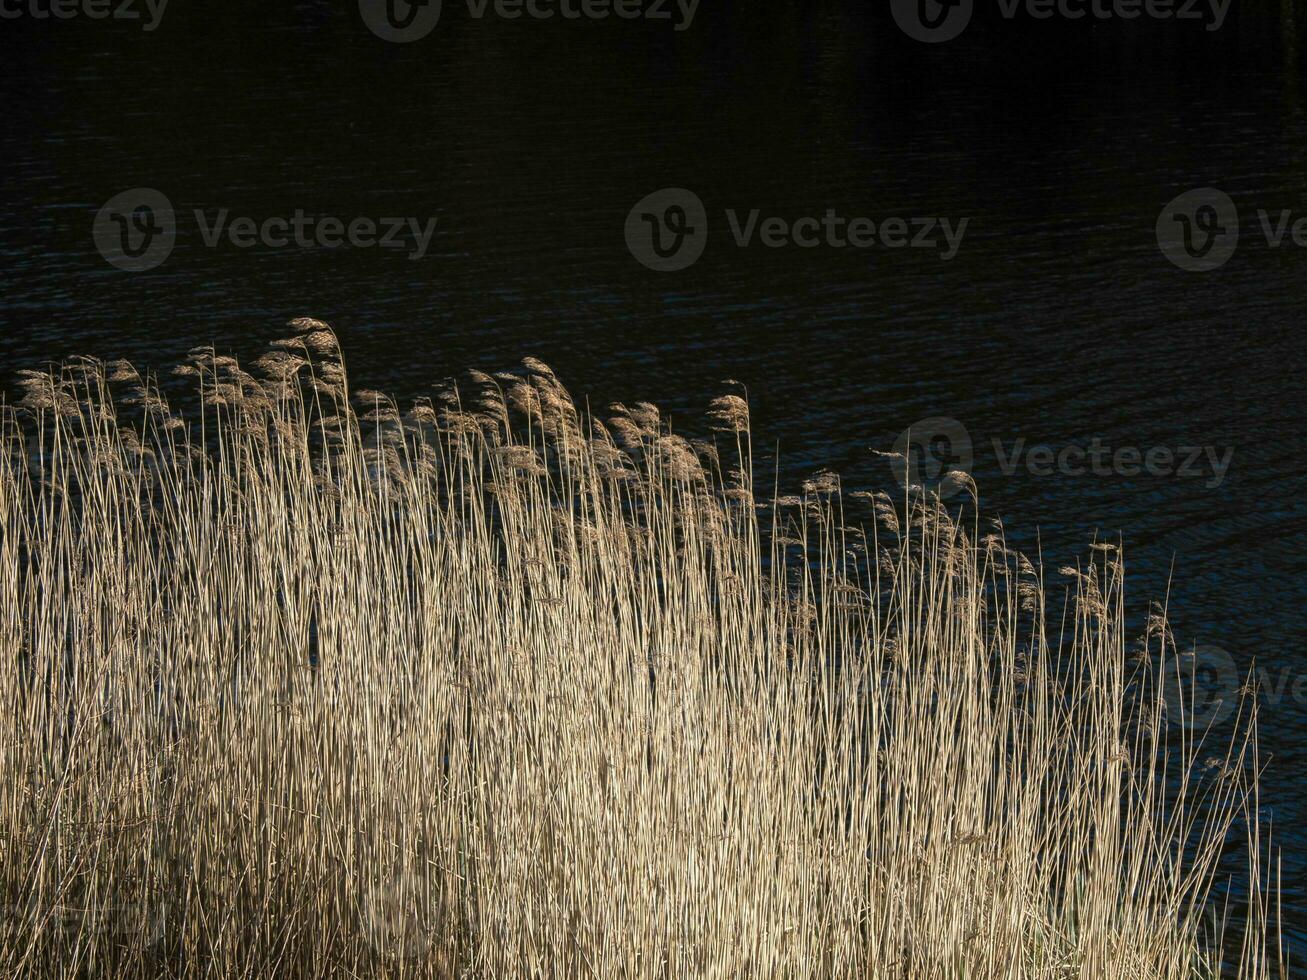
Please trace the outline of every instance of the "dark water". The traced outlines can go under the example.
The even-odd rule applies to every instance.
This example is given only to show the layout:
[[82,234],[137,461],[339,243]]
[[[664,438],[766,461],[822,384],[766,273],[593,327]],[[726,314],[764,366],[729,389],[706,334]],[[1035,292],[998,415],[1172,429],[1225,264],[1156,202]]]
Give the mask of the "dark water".
[[[968,430],[983,507],[1054,565],[1074,560],[1095,533],[1123,536],[1139,608],[1167,594],[1178,641],[1216,645],[1263,675],[1264,810],[1284,848],[1285,924],[1307,937],[1307,807],[1301,779],[1307,755],[1307,502],[1307,401],[1303,389],[1307,251],[1288,240],[1276,250],[1261,237],[1257,209],[1307,218],[1307,128],[1296,54],[1307,5],[1236,3],[1219,31],[1177,22],[1006,21],[985,7],[959,40],[931,47],[907,39],[877,4],[721,2],[680,32],[664,22],[474,18],[450,0],[432,36],[403,46],[372,37],[350,3],[172,4],[152,33],[126,21],[3,19],[0,233],[0,376],[72,353],[124,356],[163,371],[197,343],[251,355],[293,315],[316,314],[339,328],[356,383],[412,396],[468,365],[498,369],[532,353],[593,402],[651,400],[689,427],[729,376],[747,384],[761,441],[781,446],[782,480],[795,481],[821,465],[839,469],[849,486],[892,488],[889,462],[872,454],[922,419],[948,415]],[[970,220],[955,259],[930,249],[736,248],[723,213],[758,208],[764,216],[928,216]],[[353,248],[207,247],[190,212],[229,209],[233,216],[437,217],[429,253]],[[132,274],[112,268],[95,248],[91,221],[110,197],[137,186],[160,189],[180,212],[176,249],[158,269]],[[1239,249],[1222,269],[1182,272],[1160,253],[1154,227],[1163,206],[1182,191],[1212,185],[1227,191],[1241,212]],[[663,187],[691,188],[708,209],[709,239],[701,260],[681,272],[655,273],[635,261],[622,236],[628,212],[644,196]],[[1211,449],[1229,471],[1068,473],[1004,472],[993,440],[1012,446]]]

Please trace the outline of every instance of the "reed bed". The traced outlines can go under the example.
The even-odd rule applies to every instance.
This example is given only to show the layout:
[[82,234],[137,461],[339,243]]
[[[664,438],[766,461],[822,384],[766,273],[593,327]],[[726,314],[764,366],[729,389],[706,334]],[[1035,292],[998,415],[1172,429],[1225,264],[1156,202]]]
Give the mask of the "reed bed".
[[[1103,544],[1053,584],[968,505],[951,511],[929,494],[845,494],[834,474],[817,474],[797,497],[755,497],[746,400],[727,394],[712,404],[713,438],[693,444],[673,433],[652,405],[614,406],[606,423],[579,409],[545,364],[470,378],[405,412],[378,392],[351,392],[336,337],[324,323],[303,319],[251,369],[203,349],[182,366],[196,407],[173,412],[160,385],[125,364],[81,360],[24,378],[25,396],[0,418],[0,973],[7,977],[462,977],[1269,978],[1284,973],[1274,946],[1268,844],[1256,821],[1256,749],[1251,708],[1220,746],[1175,722],[1152,663],[1174,650],[1163,616],[1152,614],[1140,645],[1127,632],[1120,551]],[[1242,854],[1249,887],[1232,915],[1215,901],[1229,855]]]

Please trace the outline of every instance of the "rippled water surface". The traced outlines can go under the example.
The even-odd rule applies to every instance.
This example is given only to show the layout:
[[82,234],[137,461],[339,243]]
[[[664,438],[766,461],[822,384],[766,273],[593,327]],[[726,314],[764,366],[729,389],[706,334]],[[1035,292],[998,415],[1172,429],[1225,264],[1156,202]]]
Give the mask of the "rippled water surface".
[[[1263,703],[1266,809],[1285,848],[1286,919],[1300,937],[1307,919],[1304,765],[1307,760],[1307,502],[1307,398],[1303,394],[1307,249],[1260,239],[1257,209],[1307,218],[1307,140],[1291,4],[1246,4],[1216,33],[1174,24],[1038,24],[980,20],[958,41],[933,47],[906,41],[888,16],[856,4],[720,4],[680,33],[651,23],[473,19],[452,3],[432,36],[408,46],[381,43],[345,7],[326,3],[183,6],[177,1],[154,32],[116,22],[0,22],[4,181],[0,199],[0,376],[75,352],[127,357],[163,371],[198,343],[252,355],[293,315],[314,314],[338,326],[356,383],[412,396],[468,365],[497,370],[530,353],[551,363],[579,396],[659,402],[688,428],[729,377],[747,384],[760,445],[779,446],[783,482],[829,466],[856,487],[892,487],[886,451],[904,428],[937,415],[959,420],[971,437],[982,506],[1054,566],[1074,560],[1097,533],[1124,540],[1138,609],[1167,595],[1178,641],[1218,645],[1271,682]],[[207,247],[192,221],[183,220],[174,253],[158,269],[133,275],[110,267],[93,246],[91,220],[110,196],[142,185],[163,191],[181,213],[436,217],[437,231],[423,259],[385,250]],[[928,216],[970,220],[953,261],[928,250],[736,247],[723,214],[758,209],[765,216]],[[1220,271],[1186,274],[1160,255],[1154,229],[1160,209],[1181,191],[1212,185],[1227,191],[1243,214],[1240,249]],[[688,187],[705,202],[710,232],[703,258],[681,273],[652,273],[628,252],[622,230],[633,203],[662,187]],[[1211,449],[1228,473],[1053,473],[999,464],[1020,446]]]

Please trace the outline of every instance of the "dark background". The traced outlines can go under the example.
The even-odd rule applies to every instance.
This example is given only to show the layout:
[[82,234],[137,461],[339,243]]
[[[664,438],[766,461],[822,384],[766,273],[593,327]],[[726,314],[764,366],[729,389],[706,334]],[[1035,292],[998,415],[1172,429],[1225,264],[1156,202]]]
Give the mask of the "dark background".
[[[1298,944],[1307,934],[1303,770],[1307,749],[1303,630],[1307,620],[1307,402],[1302,393],[1307,254],[1290,244],[1273,251],[1257,236],[1256,209],[1307,217],[1307,146],[1298,51],[1307,3],[1236,1],[1221,31],[1185,22],[1006,21],[985,1],[960,39],[933,47],[906,38],[881,3],[703,2],[689,30],[639,21],[477,21],[451,0],[433,34],[414,45],[386,44],[368,32],[351,2],[171,2],[157,31],[118,21],[1,20],[0,390],[12,390],[13,372],[76,353],[126,358],[163,372],[199,343],[250,357],[298,314],[326,318],[341,334],[355,384],[413,397],[467,366],[496,370],[537,355],[592,404],[650,399],[689,430],[728,376],[747,383],[759,446],[780,447],[781,482],[789,487],[822,465],[839,470],[848,488],[893,488],[886,451],[905,427],[931,416],[953,416],[972,434],[982,506],[1053,567],[1081,558],[1095,533],[1123,537],[1137,611],[1167,594],[1178,641],[1222,646],[1245,671],[1256,664],[1274,688],[1263,700],[1264,812],[1284,849],[1285,916]],[[735,248],[721,215],[726,207],[792,218],[824,214],[970,217],[963,249],[951,263],[928,251]],[[431,251],[421,262],[384,250],[205,247],[188,213],[195,207],[260,218],[292,214],[439,217]],[[1206,476],[1002,474],[990,441],[1086,445],[1097,436],[1109,447],[1233,447],[1233,466],[1218,488]],[[1161,208],[1179,193],[1213,184],[1241,208],[1244,238],[1231,262],[1213,273],[1183,273],[1161,256],[1153,230]],[[681,273],[656,274],[635,261],[622,238],[627,212],[646,194],[669,185],[690,188],[706,203],[712,233],[702,260]],[[183,215],[175,251],[159,269],[132,274],[108,266],[90,236],[94,215],[113,194],[142,185],[163,191]]]

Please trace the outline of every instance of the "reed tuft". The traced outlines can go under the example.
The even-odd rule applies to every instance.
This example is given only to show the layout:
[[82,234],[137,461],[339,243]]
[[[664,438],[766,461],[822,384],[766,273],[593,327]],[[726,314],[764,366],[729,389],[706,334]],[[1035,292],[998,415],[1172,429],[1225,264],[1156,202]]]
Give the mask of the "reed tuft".
[[[646,402],[588,419],[543,362],[526,360],[523,375],[472,375],[473,399],[452,388],[405,414],[377,391],[350,392],[338,343],[328,324],[305,318],[247,374],[236,361],[198,349],[181,371],[200,392],[194,417],[174,414],[154,382],[123,363],[81,362],[25,377],[22,407],[0,411],[0,974],[9,977],[825,977],[1184,978],[1277,976],[1267,839],[1256,823],[1256,756],[1250,707],[1228,746],[1167,724],[1167,697],[1155,669],[1126,658],[1124,576],[1114,549],[1067,570],[1066,601],[1045,593],[1041,569],[930,496],[847,495],[828,471],[765,510],[753,496],[746,401],[728,394],[711,405],[712,442],[686,442]],[[1222,863],[1241,841],[1249,889],[1233,922],[1211,915]],[[1160,610],[1142,640],[1154,658],[1175,653]]]

